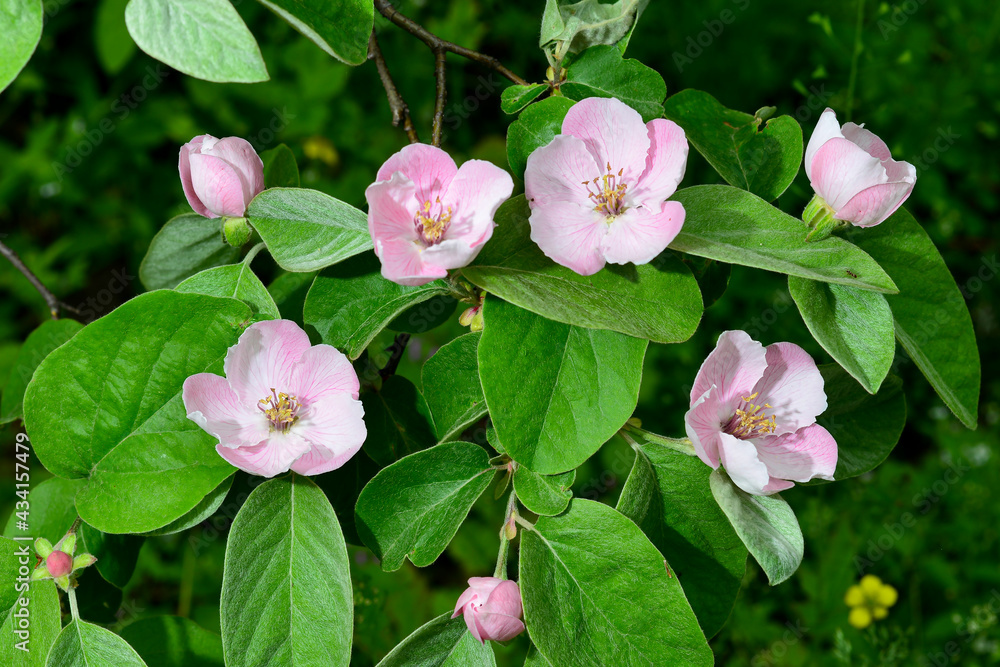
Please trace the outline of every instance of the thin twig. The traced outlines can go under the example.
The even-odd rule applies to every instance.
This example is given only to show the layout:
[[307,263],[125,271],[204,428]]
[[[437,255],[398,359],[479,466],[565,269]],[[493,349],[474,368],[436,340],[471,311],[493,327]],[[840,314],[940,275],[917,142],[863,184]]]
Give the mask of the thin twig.
[[389,73],[387,65],[377,40],[374,30],[369,41],[369,59],[374,60],[389,103],[392,114],[392,123],[396,127],[402,126],[411,144],[419,142],[419,138],[411,117],[408,106],[403,99]]
[[40,294],[44,299],[49,309],[52,319],[58,319],[60,310],[66,310],[78,315],[81,313],[78,310],[60,301],[37,277],[24,263],[13,249],[0,242],[0,253],[10,261],[12,265],[24,275]]
[[496,71],[514,83],[521,85],[528,85],[527,81],[505,67],[497,58],[463,47],[442,39],[433,34],[414,21],[400,14],[389,0],[374,0],[375,7],[382,15],[393,23],[415,36],[426,44],[436,53],[440,50],[450,52],[486,66]]
[[434,48],[435,64],[435,72],[436,88],[435,107],[432,125],[432,145],[440,147],[442,138],[442,126],[447,94],[446,77],[446,52],[442,49]]
[[395,338],[393,343],[387,350],[390,354],[390,358],[384,367],[379,371],[379,375],[385,380],[395,373],[409,341],[412,336],[408,333],[400,333]]

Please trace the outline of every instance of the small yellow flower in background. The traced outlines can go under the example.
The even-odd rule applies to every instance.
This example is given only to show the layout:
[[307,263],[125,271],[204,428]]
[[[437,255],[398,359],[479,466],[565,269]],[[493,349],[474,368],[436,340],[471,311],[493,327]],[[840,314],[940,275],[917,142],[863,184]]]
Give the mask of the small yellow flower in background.
[[307,158],[321,161],[332,167],[336,167],[340,161],[340,156],[333,143],[323,136],[316,135],[306,139],[303,145],[303,151]]
[[849,623],[856,628],[863,629],[869,626],[873,621],[885,618],[888,613],[888,608],[894,605],[899,597],[895,588],[890,585],[883,583],[879,577],[872,575],[865,575],[857,585],[852,585],[848,590],[844,599],[846,604],[851,608],[848,619]]

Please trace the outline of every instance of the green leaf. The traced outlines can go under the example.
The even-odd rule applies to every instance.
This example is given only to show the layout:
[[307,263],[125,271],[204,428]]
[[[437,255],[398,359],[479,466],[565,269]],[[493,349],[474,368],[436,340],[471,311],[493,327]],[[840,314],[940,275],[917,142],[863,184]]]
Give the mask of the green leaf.
[[450,618],[451,613],[445,613],[420,627],[400,643],[379,663],[377,667],[496,667],[495,657],[491,645],[478,643],[468,630],[462,617]]
[[977,427],[981,374],[980,359],[971,319],[965,301],[950,272],[930,238],[909,212],[901,208],[886,221],[872,228],[851,228],[849,237],[879,262],[899,288],[899,294],[887,298],[894,320],[896,337],[949,409],[971,430]]
[[305,298],[318,272],[295,273],[291,272],[282,272],[267,288],[279,309],[283,319],[288,319],[296,322],[304,327],[303,313]]
[[[902,389],[902,381],[896,376],[888,376],[875,396],[870,395],[846,372],[838,364],[819,365],[824,381],[824,389],[827,396],[828,408],[816,421],[828,430],[837,442],[838,452],[838,462],[834,477],[838,481],[868,472],[884,461],[898,442],[906,421],[906,404]],[[829,483],[824,480],[811,480],[810,484]]]
[[446,548],[475,502],[488,486],[493,477],[487,452],[476,444],[465,442],[448,442],[407,456],[380,471],[366,486],[358,499],[356,510],[357,529],[361,538],[380,560],[384,571],[394,571],[402,567],[405,557],[419,568],[432,564]]
[[672,197],[684,205],[686,213],[685,224],[670,246],[675,250],[733,264],[738,264],[821,281],[860,287],[886,293],[897,292],[896,285],[874,259],[859,248],[837,237],[832,237],[816,242],[805,242],[807,228],[801,221],[777,209],[755,195],[733,187],[718,185],[705,185],[684,188]]
[[470,333],[458,337],[440,348],[425,362],[421,373],[423,393],[432,416],[438,441],[444,441],[461,434],[464,429],[486,415],[487,411],[479,376],[477,352],[481,333]]
[[87,667],[102,666],[128,667],[145,666],[144,662],[125,640],[106,629],[80,620],[72,620],[59,634],[48,655],[46,667]]
[[559,88],[566,97],[578,101],[589,97],[616,98],[638,111],[646,122],[663,116],[663,104],[667,89],[663,78],[654,70],[634,59],[624,59],[621,50],[614,45],[590,47],[566,69],[566,80]]
[[601,44],[608,45],[615,44],[628,37],[637,19],[650,0],[618,0],[614,2],[602,2],[598,0],[547,0],[543,15],[539,46],[553,53],[560,59],[567,53],[578,53],[591,46]]
[[813,281],[789,275],[789,291],[812,335],[830,355],[870,393],[875,393],[888,373],[894,357],[895,343],[892,313],[884,295],[878,293],[846,286]]
[[[9,584],[0,588],[0,612],[6,612],[14,605],[19,596],[12,582],[16,582],[21,565],[27,564],[28,567],[33,569],[34,561],[34,552],[31,540],[15,541],[5,537],[0,539],[0,576]],[[24,559],[25,563],[20,562]]]
[[376,336],[399,315],[412,306],[426,301],[436,295],[448,294],[449,288],[444,281],[438,280],[416,287],[399,285],[382,277],[378,258],[370,251],[322,271],[316,278],[305,300],[304,313],[305,322],[315,327],[324,342],[343,350],[352,359],[357,359]]
[[400,375],[392,375],[384,381],[380,390],[362,393],[361,398],[365,412],[365,421],[368,433],[364,446],[365,451],[379,466],[386,466],[410,454],[426,449],[436,443],[430,412],[423,396],[413,383]]
[[219,219],[209,219],[193,213],[178,216],[169,220],[153,239],[139,269],[140,280],[148,290],[172,289],[185,279],[206,269],[235,262],[239,256],[239,250],[226,244],[222,237],[222,228]]
[[512,85],[503,90],[501,94],[501,109],[508,114],[516,114],[540,97],[550,87],[546,84],[540,83],[525,85]]
[[541,518],[534,527],[521,532],[520,582],[526,626],[536,647],[554,665],[713,665],[713,656],[677,578],[669,578],[662,556],[633,522],[604,504],[576,498],[565,515]]
[[253,199],[247,210],[247,218],[263,239],[276,262],[287,271],[301,272],[316,271],[373,248],[368,230],[366,213],[319,191],[295,188],[272,188],[262,192]]
[[297,188],[301,185],[298,167],[294,154],[288,146],[282,143],[275,147],[262,152],[260,156],[263,163],[264,183],[266,188],[284,187]]
[[640,445],[632,470],[627,479],[617,505],[617,510],[635,522],[666,559],[682,586],[706,637],[712,637],[723,627],[735,602],[744,574],[748,552],[712,496],[709,481],[712,469],[697,458],[637,437]]
[[350,65],[360,65],[367,61],[368,42],[372,32],[374,19],[374,6],[370,0],[258,0],[279,15],[328,54],[340,61]]
[[82,328],[81,324],[73,320],[47,320],[29,335],[20,349],[3,390],[2,401],[0,401],[0,425],[23,417],[23,402],[25,390],[37,367],[46,356],[70,339]]
[[518,196],[504,203],[495,215],[498,225],[490,242],[471,265],[461,270],[469,281],[509,302],[553,320],[582,327],[610,330],[662,343],[686,341],[697,328],[702,312],[701,297],[697,283],[689,269],[672,253],[664,253],[647,265],[609,265],[592,276],[582,276],[552,261],[530,240],[529,209],[524,196]]
[[268,73],[256,41],[229,0],[130,0],[125,12],[125,18],[129,33],[140,48],[149,55],[181,72],[206,81],[222,83],[227,82],[253,83],[268,80]]
[[136,45],[129,34],[125,22],[124,15],[128,0],[101,0],[97,12],[94,29],[94,41],[98,59],[106,72],[113,75],[119,73],[135,54]]
[[121,630],[121,635],[150,667],[224,667],[222,643],[220,636],[208,631],[189,619],[175,616],[159,616],[148,618],[143,618],[129,624]]
[[551,663],[538,651],[537,647],[532,644],[529,648],[528,655],[527,653],[523,667],[552,667]]
[[17,77],[32,56],[41,37],[43,24],[43,4],[41,0],[0,0],[0,34],[4,34],[4,39],[0,41],[0,93]]
[[36,484],[30,491],[30,512],[27,530],[17,529],[18,517],[12,513],[7,522],[3,532],[4,537],[28,537],[35,538],[42,537],[54,544],[69,530],[77,516],[74,499],[79,490],[85,486],[85,480],[69,480],[57,477],[53,477]]
[[515,470],[512,481],[518,499],[529,511],[542,516],[554,516],[560,514],[566,509],[573,495],[571,488],[576,478],[576,470],[558,475],[540,475],[519,464]]
[[579,328],[549,320],[490,297],[484,306],[485,326],[479,348],[479,368],[484,394],[494,426],[505,449],[513,459],[538,473],[557,474],[576,468],[594,453],[624,425],[636,406],[647,341],[608,331]]
[[665,102],[665,115],[683,128],[689,141],[729,184],[757,195],[766,201],[777,199],[791,184],[798,173],[803,157],[803,132],[793,117],[785,115],[763,121],[755,116],[726,108],[708,93],[689,88],[672,96]]
[[247,304],[254,314],[266,319],[280,319],[281,315],[272,297],[251,268],[247,261],[239,264],[229,265],[207,269],[185,280],[175,288],[177,292],[202,294],[211,296],[235,298]]
[[323,492],[307,478],[293,474],[265,482],[251,493],[233,522],[227,543],[221,600],[222,638],[227,667],[266,665],[346,665],[350,659],[353,634],[353,596],[347,550],[335,513]]
[[523,179],[528,156],[537,148],[548,145],[556,135],[560,134],[563,120],[573,101],[561,96],[549,97],[527,107],[509,127],[507,134],[507,156],[512,172],[519,178]]
[[751,495],[736,486],[721,468],[711,474],[709,478],[712,495],[729,520],[737,534],[768,576],[769,583],[773,586],[787,580],[797,569],[804,555],[804,541],[798,522],[791,508],[779,495],[759,496]]
[[160,536],[169,535],[187,530],[202,523],[213,515],[223,503],[233,484],[235,475],[231,475],[221,482],[215,489],[211,491],[193,508],[173,521],[159,528],[141,533],[145,536]]
[[[21,594],[22,599],[27,600],[27,610],[30,627],[26,630],[15,624],[14,612],[25,608],[19,604],[0,613],[3,620],[0,624],[0,663],[8,667],[44,667],[49,650],[61,631],[61,610],[58,592],[53,581],[38,581],[30,584],[27,591]],[[13,577],[4,581],[13,582]],[[27,644],[21,644],[27,639]]]

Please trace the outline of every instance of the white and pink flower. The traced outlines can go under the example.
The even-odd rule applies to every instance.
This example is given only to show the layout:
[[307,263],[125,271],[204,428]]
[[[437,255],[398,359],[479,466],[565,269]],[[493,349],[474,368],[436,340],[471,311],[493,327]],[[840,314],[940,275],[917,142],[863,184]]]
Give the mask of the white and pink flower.
[[828,408],[823,379],[813,359],[799,346],[785,342],[764,347],[742,331],[727,331],[720,336],[717,346],[701,366],[690,394],[690,410],[685,414],[686,431],[700,459],[715,470],[722,464],[735,484],[748,493],[762,495],[774,493],[815,478],[832,480],[838,461],[837,443],[826,429],[815,423],[817,416]]
[[239,137],[227,137],[220,140],[208,134],[195,137],[180,149],[178,166],[184,194],[195,212],[207,218],[228,217],[242,217],[251,200],[264,189],[263,163],[249,142]]
[[367,435],[362,404],[358,399],[359,379],[345,355],[330,345],[311,346],[308,336],[296,323],[285,320],[256,322],[242,334],[237,344],[229,349],[224,362],[225,378],[206,372],[189,377],[183,385],[183,398],[188,418],[220,441],[215,450],[227,461],[248,473],[269,477],[291,470],[304,475],[316,475],[341,467],[360,449]]
[[638,112],[614,98],[587,98],[572,106],[563,120],[562,133],[528,157],[525,173],[525,188],[531,211],[531,238],[549,258],[581,275],[592,275],[609,263],[647,263],[664,251],[680,230],[686,214],[681,203],[668,201],[684,176],[689,147],[683,130],[673,121],[657,118],[644,125]]
[[424,144],[412,144],[390,157],[378,171],[376,182],[367,188],[366,197],[369,204],[368,224],[375,251],[381,262],[383,277],[402,285],[420,285],[446,276],[449,270],[466,266],[476,257],[484,244],[491,238],[495,224],[493,218],[498,208],[512,194],[513,182],[508,172],[486,161],[471,159],[458,168],[452,158],[442,149]]
[[881,223],[900,207],[912,192],[916,179],[916,168],[908,162],[893,160],[886,144],[877,136],[860,125],[849,122],[840,127],[834,110],[827,108],[821,116],[808,143],[805,153],[805,170],[815,192],[833,212],[833,219],[847,222],[860,227],[870,227]]
[[470,587],[458,598],[452,618],[462,614],[471,634],[483,644],[485,640],[506,641],[520,634],[526,628],[521,620],[522,612],[522,604],[519,587],[515,582],[494,577],[472,577],[468,581]]

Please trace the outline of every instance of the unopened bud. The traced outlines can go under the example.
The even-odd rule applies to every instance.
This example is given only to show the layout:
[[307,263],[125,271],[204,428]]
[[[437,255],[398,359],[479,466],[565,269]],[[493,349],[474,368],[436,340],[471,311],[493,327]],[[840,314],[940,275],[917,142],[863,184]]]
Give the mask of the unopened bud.
[[73,569],[73,559],[70,555],[63,551],[55,550],[48,555],[45,562],[49,573],[53,578],[57,578],[65,576],[71,573]]
[[253,231],[244,217],[227,217],[223,219],[223,235],[226,242],[231,246],[239,249],[250,241]]
[[508,540],[512,540],[516,537],[517,531],[515,516],[512,514],[505,523],[504,528],[505,536]]

